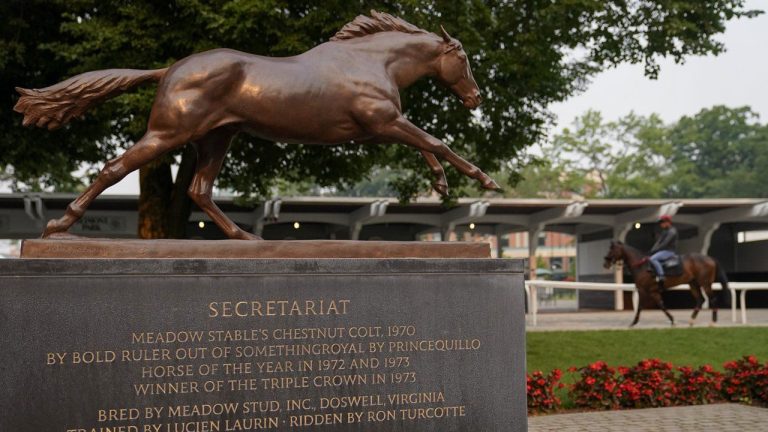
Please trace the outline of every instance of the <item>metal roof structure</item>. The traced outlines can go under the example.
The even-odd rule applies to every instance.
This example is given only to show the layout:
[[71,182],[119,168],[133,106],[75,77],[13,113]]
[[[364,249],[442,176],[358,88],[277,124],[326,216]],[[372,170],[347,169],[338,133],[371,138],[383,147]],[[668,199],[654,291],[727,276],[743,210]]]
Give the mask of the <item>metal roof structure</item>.
[[[215,201],[229,217],[245,229],[262,234],[267,238],[283,238],[295,222],[313,228],[304,234],[314,238],[340,238],[363,239],[372,237],[402,240],[415,239],[418,234],[438,232],[446,239],[451,232],[465,231],[470,223],[479,232],[498,235],[510,232],[528,231],[533,236],[545,230],[587,236],[600,233],[622,239],[635,224],[653,222],[663,214],[674,216],[675,223],[683,229],[693,229],[703,248],[708,242],[708,238],[723,223],[768,224],[768,199],[599,199],[577,200],[551,199],[463,198],[451,207],[445,207],[439,199],[423,198],[404,205],[393,198],[311,197],[274,198],[261,202],[254,206],[240,205],[235,197],[217,197]],[[68,203],[75,198],[76,194],[46,193],[0,193],[0,238],[25,238],[38,236],[46,220],[62,215]],[[135,237],[137,224],[138,196],[102,195],[93,203],[82,220],[72,230],[76,233],[117,237]],[[190,219],[191,224],[209,220],[201,211],[195,209]]]

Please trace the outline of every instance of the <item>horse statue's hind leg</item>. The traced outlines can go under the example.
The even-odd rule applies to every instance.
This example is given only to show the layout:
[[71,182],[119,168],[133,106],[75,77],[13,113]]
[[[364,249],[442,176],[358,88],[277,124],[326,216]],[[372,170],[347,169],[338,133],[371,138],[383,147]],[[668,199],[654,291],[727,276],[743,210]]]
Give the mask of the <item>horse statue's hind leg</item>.
[[212,199],[213,183],[220,170],[231,141],[237,131],[223,127],[211,131],[200,139],[193,142],[197,152],[197,164],[195,173],[188,190],[188,195],[216,224],[230,239],[261,240],[261,237],[254,235],[243,230],[224,214]]
[[87,208],[96,197],[109,187],[115,184],[122,179],[129,173],[139,168],[150,161],[169,151],[180,147],[187,143],[189,135],[185,133],[165,133],[149,130],[140,140],[121,155],[107,162],[94,182],[72,202],[68,206],[63,217],[56,219],[51,219],[48,223],[41,238],[46,238],[57,233],[64,233],[76,222],[81,218]]

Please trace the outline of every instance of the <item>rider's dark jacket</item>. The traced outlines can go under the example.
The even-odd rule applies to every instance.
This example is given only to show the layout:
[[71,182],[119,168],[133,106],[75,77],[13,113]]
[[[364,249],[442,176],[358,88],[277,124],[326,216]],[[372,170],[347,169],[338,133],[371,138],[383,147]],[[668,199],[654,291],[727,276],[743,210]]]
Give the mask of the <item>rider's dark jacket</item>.
[[678,233],[674,226],[670,226],[669,228],[662,231],[659,237],[654,245],[651,250],[651,254],[655,253],[662,250],[666,250],[670,251],[674,253],[677,249],[678,237]]

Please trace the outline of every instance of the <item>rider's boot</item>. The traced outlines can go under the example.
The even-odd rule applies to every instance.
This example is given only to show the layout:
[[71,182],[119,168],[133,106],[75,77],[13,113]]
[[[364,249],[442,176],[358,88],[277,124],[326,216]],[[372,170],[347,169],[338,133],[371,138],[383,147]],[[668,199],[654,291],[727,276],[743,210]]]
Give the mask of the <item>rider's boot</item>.
[[665,286],[665,280],[664,276],[657,276],[656,279],[658,286],[659,292],[661,292],[664,290]]

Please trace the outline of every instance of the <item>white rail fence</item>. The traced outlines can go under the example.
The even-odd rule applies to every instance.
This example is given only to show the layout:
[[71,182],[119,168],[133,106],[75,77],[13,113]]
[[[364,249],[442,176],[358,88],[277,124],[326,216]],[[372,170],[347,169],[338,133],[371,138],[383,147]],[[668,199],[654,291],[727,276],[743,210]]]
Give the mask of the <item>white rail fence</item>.
[[[539,307],[538,302],[538,290],[558,288],[575,290],[602,291],[621,291],[632,292],[632,301],[633,311],[636,311],[639,304],[639,295],[634,284],[626,283],[621,284],[613,283],[583,282],[549,281],[545,280],[527,280],[524,285],[528,303],[528,312],[531,316],[532,325],[536,326]],[[731,313],[733,322],[737,322],[737,311],[736,300],[738,290],[742,325],[747,323],[746,293],[755,290],[768,290],[768,282],[729,282],[729,288],[731,295]],[[677,285],[669,290],[689,290],[689,285]],[[722,286],[718,283],[714,283],[713,290],[721,290]]]

